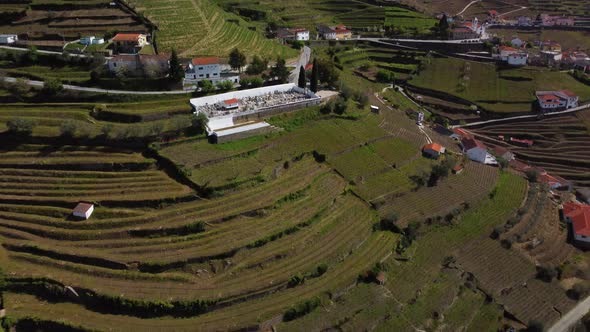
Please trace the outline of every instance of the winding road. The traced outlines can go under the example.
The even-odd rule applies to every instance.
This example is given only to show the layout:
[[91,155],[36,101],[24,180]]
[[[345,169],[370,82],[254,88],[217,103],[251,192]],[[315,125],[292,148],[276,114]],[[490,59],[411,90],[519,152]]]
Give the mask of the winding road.
[[291,83],[298,84],[299,70],[302,65],[305,69],[305,67],[309,62],[311,55],[311,50],[312,49],[305,45],[299,57],[296,62],[289,64],[289,66],[294,67],[294,70],[290,73],[289,78],[289,82]]

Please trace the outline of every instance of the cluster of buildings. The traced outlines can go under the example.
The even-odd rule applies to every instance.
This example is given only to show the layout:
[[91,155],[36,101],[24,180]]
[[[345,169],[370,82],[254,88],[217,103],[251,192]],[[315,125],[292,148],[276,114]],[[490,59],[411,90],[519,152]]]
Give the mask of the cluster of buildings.
[[564,110],[567,109],[578,107],[579,98],[576,94],[569,90],[560,90],[558,91],[537,91],[536,96],[540,109],[543,112]]
[[[526,52],[524,48],[518,48],[510,46],[502,46],[497,47],[494,51],[493,56],[496,60],[502,61],[512,66],[525,66],[528,62],[529,56],[527,52]],[[523,45],[522,43],[519,45]]]
[[290,41],[310,41],[310,30],[303,28],[282,28],[277,31],[277,38],[283,43]]
[[511,19],[507,19],[501,18],[496,10],[489,10],[487,19],[490,23],[498,25],[503,25],[527,27],[573,27],[576,23],[575,17],[573,17],[562,15],[541,14],[536,17],[521,16]]
[[348,40],[352,39],[352,31],[348,29],[345,25],[339,24],[341,25],[331,26],[321,25],[317,26],[318,34],[319,34],[319,38],[327,40]]
[[466,21],[452,29],[450,37],[454,40],[460,40],[477,39],[482,37],[485,33],[485,27],[476,17],[471,21]]

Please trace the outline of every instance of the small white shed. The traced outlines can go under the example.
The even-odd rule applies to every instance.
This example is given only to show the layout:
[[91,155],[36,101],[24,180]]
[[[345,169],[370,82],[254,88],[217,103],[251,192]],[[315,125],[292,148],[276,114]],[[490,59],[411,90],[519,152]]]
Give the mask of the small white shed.
[[18,40],[18,35],[14,34],[0,34],[0,44],[12,44],[17,42]]
[[90,203],[80,202],[79,202],[72,212],[73,216],[84,219],[89,219],[92,214],[94,209],[94,205]]

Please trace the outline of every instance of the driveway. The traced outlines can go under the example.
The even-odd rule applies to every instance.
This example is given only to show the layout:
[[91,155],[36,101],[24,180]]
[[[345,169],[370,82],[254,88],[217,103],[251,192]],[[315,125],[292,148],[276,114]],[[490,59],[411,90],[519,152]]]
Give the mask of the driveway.
[[289,77],[289,82],[291,83],[298,84],[299,69],[301,66],[305,67],[309,62],[311,55],[311,50],[312,49],[305,45],[299,57],[295,63],[292,63],[288,65],[291,66],[295,68],[291,73]]
[[590,296],[581,302],[580,302],[570,311],[566,314],[556,323],[548,329],[548,332],[561,332],[566,331],[579,321],[586,314],[590,311]]

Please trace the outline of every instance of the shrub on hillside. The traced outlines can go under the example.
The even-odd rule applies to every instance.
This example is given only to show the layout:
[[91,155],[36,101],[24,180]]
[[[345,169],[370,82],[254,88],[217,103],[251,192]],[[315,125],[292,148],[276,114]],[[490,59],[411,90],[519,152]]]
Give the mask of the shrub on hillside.
[[8,129],[11,133],[19,135],[23,135],[27,136],[31,135],[33,130],[35,126],[36,125],[34,121],[29,119],[23,118],[16,118],[8,121],[7,124]]

